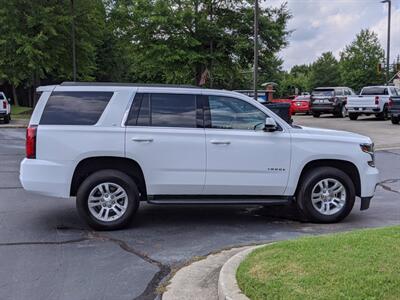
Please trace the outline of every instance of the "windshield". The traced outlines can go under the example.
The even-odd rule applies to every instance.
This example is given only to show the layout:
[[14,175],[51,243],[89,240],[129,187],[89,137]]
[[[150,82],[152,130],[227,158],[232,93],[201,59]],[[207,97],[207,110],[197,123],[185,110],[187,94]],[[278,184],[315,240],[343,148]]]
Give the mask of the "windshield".
[[366,87],[362,89],[361,95],[388,95],[388,89],[384,87]]
[[313,96],[333,96],[334,94],[334,90],[314,90],[312,93]]

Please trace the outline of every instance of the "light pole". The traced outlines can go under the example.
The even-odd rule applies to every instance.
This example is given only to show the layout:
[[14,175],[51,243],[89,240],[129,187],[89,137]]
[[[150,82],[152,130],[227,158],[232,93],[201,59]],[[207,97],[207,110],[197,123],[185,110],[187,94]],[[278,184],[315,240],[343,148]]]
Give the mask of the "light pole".
[[259,13],[258,0],[255,0],[254,21],[254,60],[253,79],[254,99],[257,100],[258,98],[258,91],[257,87],[258,77],[258,21]]
[[75,15],[74,0],[71,0],[71,13],[72,17],[71,28],[72,49],[72,55],[73,73],[73,81],[76,81],[76,76],[77,78],[76,72],[77,74],[76,67],[76,50],[75,31]]
[[384,0],[380,2],[383,3],[388,3],[388,23],[387,42],[387,60],[386,65],[387,63],[386,70],[386,81],[387,85],[389,83],[390,69],[390,39],[391,21],[391,0]]

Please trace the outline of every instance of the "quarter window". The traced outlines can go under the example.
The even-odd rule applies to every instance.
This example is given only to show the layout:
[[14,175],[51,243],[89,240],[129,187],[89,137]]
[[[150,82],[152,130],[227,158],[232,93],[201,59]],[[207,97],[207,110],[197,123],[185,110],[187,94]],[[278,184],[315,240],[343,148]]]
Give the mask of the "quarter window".
[[114,92],[53,92],[47,102],[45,108],[41,117],[40,124],[47,125],[95,125],[99,119],[112,96]]
[[231,129],[252,130],[261,129],[265,123],[266,115],[260,110],[246,101],[240,100],[235,98],[218,96],[209,96],[209,106],[211,122],[211,128],[222,129]]

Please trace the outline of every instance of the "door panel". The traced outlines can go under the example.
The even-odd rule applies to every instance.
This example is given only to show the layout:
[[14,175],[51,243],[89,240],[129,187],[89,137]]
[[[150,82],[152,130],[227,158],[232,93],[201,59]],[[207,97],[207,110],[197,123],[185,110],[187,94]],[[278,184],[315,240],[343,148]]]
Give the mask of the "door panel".
[[290,165],[291,146],[290,134],[280,129],[274,132],[266,132],[262,130],[266,117],[265,113],[249,103],[240,99],[214,96],[210,96],[205,111],[208,128],[206,128],[206,138],[207,156],[205,194],[246,195],[283,195],[287,184]]
[[156,93],[138,93],[135,97],[131,110],[128,116],[126,132],[126,156],[137,161],[142,168],[145,178],[148,195],[164,195],[201,194],[204,188],[205,180],[206,152],[202,110],[199,109],[201,99],[195,95]]
[[146,180],[147,192],[149,195],[188,194],[202,194],[205,180],[205,138],[204,129],[198,128],[180,128],[134,127],[128,127],[126,130],[126,156],[137,161],[142,168]]

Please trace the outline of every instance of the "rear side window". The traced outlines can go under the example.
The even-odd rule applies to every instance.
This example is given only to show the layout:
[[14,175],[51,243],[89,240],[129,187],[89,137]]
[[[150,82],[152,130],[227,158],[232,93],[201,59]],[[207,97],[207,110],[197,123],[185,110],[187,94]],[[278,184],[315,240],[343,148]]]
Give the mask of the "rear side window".
[[197,96],[189,94],[165,94],[161,93],[147,94],[143,94],[137,93],[135,98],[127,120],[126,125],[131,126],[145,126],[168,127],[176,127],[197,128]]
[[112,96],[114,92],[53,92],[49,98],[46,105],[39,124],[46,125],[95,125],[99,119]]
[[388,95],[388,89],[384,87],[366,87],[362,89],[361,95]]
[[321,89],[317,89],[319,90],[314,90],[312,93],[313,96],[320,97],[327,97],[334,96],[335,92],[333,89],[327,89],[325,90]]

